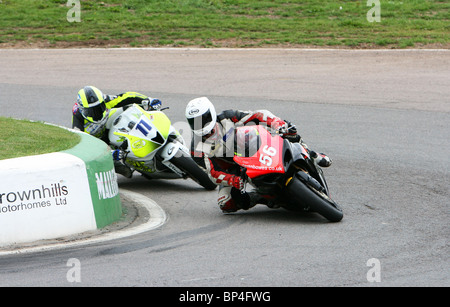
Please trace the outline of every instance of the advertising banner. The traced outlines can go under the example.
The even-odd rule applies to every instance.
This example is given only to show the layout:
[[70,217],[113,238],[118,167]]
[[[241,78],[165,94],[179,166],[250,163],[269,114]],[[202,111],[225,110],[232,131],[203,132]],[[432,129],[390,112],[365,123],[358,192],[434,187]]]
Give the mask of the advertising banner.
[[96,224],[86,171],[85,164],[81,159],[66,153],[52,153],[37,156],[0,160],[1,179],[0,184],[0,243],[8,244],[53,238],[85,231],[96,229]]
[[84,133],[80,133],[81,142],[69,150],[47,154],[10,159],[0,160],[0,247],[17,243],[30,242],[47,239],[53,239],[83,232],[102,228],[118,220],[122,214],[122,209],[116,175],[109,147],[104,142]]

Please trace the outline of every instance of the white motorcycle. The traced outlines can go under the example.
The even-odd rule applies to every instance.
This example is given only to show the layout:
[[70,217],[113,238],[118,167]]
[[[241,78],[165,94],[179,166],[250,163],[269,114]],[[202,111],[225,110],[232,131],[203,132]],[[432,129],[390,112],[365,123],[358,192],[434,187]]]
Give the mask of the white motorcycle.
[[149,179],[184,179],[191,178],[207,190],[215,190],[216,184],[212,182],[205,170],[201,168],[192,158],[183,138],[177,130],[172,126],[169,118],[161,111],[146,111],[138,105],[134,104],[118,115],[112,115],[110,119],[111,127],[109,127],[109,140],[112,148],[116,149],[120,149],[125,152],[124,163],[144,176]]

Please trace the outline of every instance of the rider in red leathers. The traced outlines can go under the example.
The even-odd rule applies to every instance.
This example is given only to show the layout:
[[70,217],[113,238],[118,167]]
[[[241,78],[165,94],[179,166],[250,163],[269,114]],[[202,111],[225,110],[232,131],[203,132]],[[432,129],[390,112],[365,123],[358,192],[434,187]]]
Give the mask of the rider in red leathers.
[[[210,176],[219,186],[218,204],[224,213],[234,212],[240,209],[246,210],[259,203],[271,206],[267,201],[256,193],[243,191],[244,183],[240,168],[233,160],[234,154],[234,133],[235,127],[242,126],[249,124],[265,125],[278,132],[291,142],[300,142],[307,149],[307,145],[303,143],[294,126],[266,110],[250,111],[227,110],[217,114],[213,105],[206,96],[189,101],[185,115],[194,134],[191,146],[192,155],[199,165],[203,163]],[[311,155],[319,166],[328,167],[332,161],[325,155],[309,151]]]

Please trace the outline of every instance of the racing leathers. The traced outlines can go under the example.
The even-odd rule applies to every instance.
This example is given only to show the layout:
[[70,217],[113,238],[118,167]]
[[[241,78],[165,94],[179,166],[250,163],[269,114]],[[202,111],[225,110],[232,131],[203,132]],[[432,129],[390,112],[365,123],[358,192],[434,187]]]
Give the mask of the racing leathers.
[[109,110],[108,115],[102,121],[94,123],[89,121],[83,117],[79,109],[78,103],[76,102],[73,107],[72,128],[85,132],[103,140],[108,144],[109,144],[108,136],[106,126],[106,121],[114,112],[119,111],[119,112],[124,111],[118,109],[133,104],[137,104],[141,105],[144,101],[151,101],[152,99],[142,94],[135,92],[127,92],[117,95],[104,95],[104,101],[107,109]]
[[[102,140],[107,144],[110,145],[108,134],[109,130],[107,125],[108,119],[114,115],[114,118],[125,110],[129,105],[136,104],[143,106],[147,110],[158,109],[161,105],[161,101],[136,92],[126,92],[118,95],[103,95],[106,111],[105,116],[100,121],[92,122],[84,118],[80,110],[80,106],[77,101],[73,107],[72,128],[85,132]],[[116,172],[126,177],[131,178],[132,174],[132,170],[122,162],[123,154],[124,153],[117,149],[112,151],[113,160]]]
[[[307,146],[303,143],[294,126],[291,126],[290,122],[285,121],[266,110],[251,111],[227,110],[217,115],[217,122],[212,132],[203,138],[194,135],[192,140],[191,149],[194,160],[202,166],[202,161],[212,180],[219,185],[218,204],[221,210],[225,213],[235,212],[240,209],[246,210],[259,203],[270,206],[264,198],[258,196],[258,194],[244,191],[244,178],[242,178],[241,169],[233,160],[235,148],[234,147],[234,132],[236,127],[252,124],[260,125],[265,125],[276,131],[282,132],[285,138],[293,142],[301,142],[307,149]],[[331,163],[328,157],[321,154],[320,157],[325,157]]]

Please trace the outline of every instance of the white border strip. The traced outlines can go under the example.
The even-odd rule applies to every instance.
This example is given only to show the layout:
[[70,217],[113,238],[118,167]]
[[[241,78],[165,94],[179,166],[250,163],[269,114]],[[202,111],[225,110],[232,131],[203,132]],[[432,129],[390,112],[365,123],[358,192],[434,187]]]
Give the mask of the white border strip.
[[6,251],[0,251],[0,256],[15,254],[20,254],[53,250],[80,246],[113,240],[131,236],[155,229],[163,225],[167,220],[167,216],[165,212],[156,202],[149,198],[138,193],[127,190],[120,189],[120,193],[140,204],[149,212],[150,217],[148,221],[135,227],[129,228],[126,227],[117,231],[113,231],[90,238],[77,240],[72,242],[51,244],[26,248],[20,248],[16,250]]

